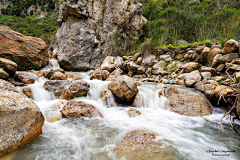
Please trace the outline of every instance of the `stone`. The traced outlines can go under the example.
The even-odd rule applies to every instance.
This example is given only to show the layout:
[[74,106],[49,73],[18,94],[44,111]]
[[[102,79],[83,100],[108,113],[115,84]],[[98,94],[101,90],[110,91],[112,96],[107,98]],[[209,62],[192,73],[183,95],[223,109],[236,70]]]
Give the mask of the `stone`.
[[115,61],[114,59],[114,64],[115,68],[118,68],[122,66],[123,62],[123,58],[121,57],[116,57]]
[[20,93],[20,91],[11,83],[7,81],[0,79],[0,90],[6,90],[15,92]]
[[218,85],[219,84],[211,84],[208,82],[204,83],[203,81],[198,81],[200,82],[197,82],[194,86],[195,89],[200,91],[204,93],[205,91],[210,90],[214,91],[215,89]]
[[70,100],[72,101],[68,101],[65,106],[64,106],[62,110],[60,110],[61,113],[63,118],[81,118],[86,117],[90,118],[95,117],[102,117],[101,113],[96,109],[93,105],[87,104],[81,101],[76,101]]
[[220,54],[218,54],[213,58],[212,63],[212,67],[216,67],[218,63],[218,59],[223,56]]
[[235,75],[234,75],[238,83],[239,81],[240,83],[240,72],[236,72]]
[[89,89],[89,85],[85,81],[81,80],[72,81],[66,80],[50,80],[46,82],[45,82],[43,86],[45,90],[49,91],[53,93],[54,93],[55,97],[63,99],[67,99],[67,100],[71,99],[75,97],[79,97],[84,96],[86,95]]
[[161,54],[160,59],[164,59],[163,60],[168,62],[172,61],[172,59],[170,55],[162,55]]
[[127,75],[129,77],[133,77],[134,73],[131,71],[129,71]]
[[[17,71],[18,65],[14,62],[8,59],[2,58],[0,58],[0,68],[1,68],[6,72],[12,77],[14,76],[16,71]],[[0,55],[1,57],[1,53],[0,51]],[[1,42],[1,38],[0,40]]]
[[205,116],[210,115],[212,114],[212,110],[210,105],[207,100],[198,93],[185,89],[175,87],[177,88],[168,88],[166,95],[169,101],[166,105],[166,107],[172,111],[182,115],[189,116]]
[[137,74],[144,74],[146,72],[146,68],[142,66],[139,66],[137,70]]
[[143,75],[134,75],[133,78],[139,79],[143,78]]
[[137,89],[138,83],[134,81],[134,79],[129,77],[125,75],[121,76],[118,76],[117,79],[112,82],[108,84],[108,89],[115,95],[119,98],[124,101],[128,101],[129,102],[133,101],[135,97],[138,92],[138,87]]
[[213,100],[215,96],[214,91],[212,90],[206,90],[204,93],[204,94],[208,99]]
[[129,116],[132,117],[136,117],[136,115],[141,115],[141,112],[136,109],[131,109],[127,111]]
[[38,77],[40,77],[44,76],[44,72],[46,72],[46,70],[42,70],[38,72]]
[[23,89],[23,93],[29,98],[33,98],[33,94],[31,88],[29,87],[24,87]]
[[164,67],[166,63],[165,61],[160,61],[151,67],[153,68],[151,69],[156,70],[164,70]]
[[185,82],[186,86],[190,87],[194,85],[196,82],[201,81],[201,79],[200,72],[197,70],[191,72],[189,73],[184,73],[186,74],[184,80],[185,78]]
[[141,53],[139,52],[135,54],[132,59],[133,61],[137,61],[137,60],[141,55]]
[[113,71],[110,75],[119,76],[123,74],[123,71],[119,68],[117,68],[117,69]]
[[239,54],[237,53],[230,53],[225,55],[224,55],[218,58],[217,63],[221,63],[219,64],[223,63],[230,62],[234,59],[235,59],[239,57]]
[[222,52],[222,50],[220,48],[216,47],[215,47],[211,49],[207,57],[208,61],[208,64],[212,64],[212,61],[214,57],[218,54],[221,54]]
[[231,39],[229,40],[224,44],[223,53],[224,54],[232,53],[237,50],[238,50],[239,46],[239,43],[235,40]]
[[100,66],[106,56],[115,55],[120,51],[126,53],[131,46],[134,40],[139,38],[142,34],[143,23],[148,21],[141,15],[142,11],[142,4],[137,1],[130,3],[123,1],[122,2],[109,0],[104,1],[92,0],[87,1],[75,0],[76,1],[68,0],[63,0],[59,7],[59,16],[57,21],[59,25],[53,44],[53,56],[56,56],[61,66],[64,66],[66,70],[84,71],[96,68]]
[[88,91],[89,91],[90,86],[85,81],[81,80],[77,80],[73,82],[68,86],[66,86],[61,97],[61,99],[64,99],[69,100],[75,97],[79,97],[86,96]]
[[147,76],[148,77],[150,77],[152,74],[152,68],[148,68],[145,73]]
[[225,63],[225,68],[229,70],[233,70],[236,71],[234,70],[240,71],[240,65],[229,63]]
[[201,63],[205,62],[206,60],[207,62],[207,58],[209,54],[210,50],[210,48],[209,47],[205,47],[200,55],[200,58],[198,62]]
[[200,73],[203,79],[205,79],[210,80],[211,78],[211,72],[202,72]]
[[224,71],[222,70],[225,68],[225,64],[221,64],[217,66],[219,67],[216,68],[217,73],[218,72]]
[[[13,76],[16,70],[29,70],[33,69],[38,70],[48,65],[49,61],[49,56],[47,50],[47,46],[45,42],[42,39],[28,36],[26,36],[17,32],[16,32],[9,28],[4,26],[0,26],[0,44],[6,46],[5,50],[0,50],[0,57],[8,59],[13,61],[17,63],[13,63],[11,71],[10,76]],[[0,68],[4,68],[1,65],[0,66]],[[8,70],[4,69],[4,70],[8,72]]]
[[197,53],[193,53],[192,58],[192,60],[196,60],[197,58],[198,56],[199,58],[199,54]]
[[225,97],[228,95],[232,94],[235,92],[230,88],[229,87],[222,85],[220,85],[216,87],[214,91],[214,93],[217,99],[221,98],[220,97],[220,96]]
[[206,46],[199,46],[196,48],[196,52],[200,54],[201,54],[205,47]]
[[222,80],[227,79],[223,76],[217,76],[213,77],[213,80],[217,82],[221,81]]
[[237,106],[236,107],[237,113],[240,119],[240,94],[238,92],[238,97],[236,98],[238,98],[237,102]]
[[64,74],[60,72],[56,72],[51,76],[50,80],[67,80],[67,75]]
[[116,145],[118,149],[122,149],[126,150],[129,149],[134,150],[132,149],[137,149],[137,150],[142,148],[143,147],[149,147],[157,145],[157,141],[155,141],[157,134],[154,133],[149,131],[139,130],[135,130],[126,134],[117,145]]
[[138,71],[138,68],[141,67],[134,62],[132,61],[128,62],[127,65],[128,71],[134,72],[133,73]]
[[[170,73],[164,70],[159,70],[158,75],[159,73],[162,77],[168,75]],[[152,71],[153,73],[154,75],[154,70]]]
[[106,70],[110,72],[112,72],[114,70],[115,66],[114,65],[114,60],[113,62],[114,58],[115,57],[109,56],[107,56],[103,62],[101,66],[101,70]]
[[143,58],[142,57],[138,57],[137,62],[136,60],[136,64],[140,65],[142,62]]
[[0,156],[6,153],[10,152],[14,150],[22,147],[26,144],[36,139],[40,135],[42,134],[42,127],[44,123],[44,118],[40,110],[37,106],[31,99],[25,98],[19,94],[11,91],[4,90],[0,90],[0,115],[1,119],[0,123],[1,133],[1,137]]
[[117,79],[117,76],[113,75],[111,75],[105,80],[108,81],[113,81]]
[[212,76],[217,76],[217,72],[215,68],[203,66],[198,70],[201,72],[211,72]]
[[199,65],[199,63],[195,62],[188,62],[190,63],[186,63],[183,67],[184,73],[188,73],[193,71],[197,69],[198,69]]
[[81,79],[78,75],[71,73],[65,72],[65,74],[67,77],[67,79],[77,80]]
[[175,59],[180,60],[184,57],[183,56],[182,54],[179,54],[175,56]]
[[175,84],[180,85],[186,85],[184,81],[184,79],[179,79],[178,77],[175,81]]
[[238,59],[235,59],[237,64],[240,65],[240,58],[236,58]]
[[142,63],[146,66],[151,66],[155,63],[153,63],[155,59],[156,61],[156,56],[154,55],[150,55],[152,54],[149,55],[144,58],[143,57]]
[[58,102],[56,103],[51,106],[50,105],[50,109],[55,110],[62,110],[66,103],[67,102]]
[[22,72],[19,72],[15,74],[19,79],[21,81],[26,84],[31,84],[35,83],[35,79],[30,76],[26,73]]
[[55,69],[46,70],[43,72],[43,76],[46,78],[50,79],[52,75],[56,72],[66,73],[65,72],[63,69],[59,68],[55,68]]
[[0,67],[0,79],[8,79],[9,78],[9,74],[2,69]]
[[106,89],[102,91],[102,99],[106,106],[107,105],[109,107],[113,107],[117,106],[117,104],[114,99],[114,97],[112,93],[109,89]]
[[106,80],[109,76],[110,72],[109,74],[109,71],[105,70],[102,70],[101,72],[103,80]]

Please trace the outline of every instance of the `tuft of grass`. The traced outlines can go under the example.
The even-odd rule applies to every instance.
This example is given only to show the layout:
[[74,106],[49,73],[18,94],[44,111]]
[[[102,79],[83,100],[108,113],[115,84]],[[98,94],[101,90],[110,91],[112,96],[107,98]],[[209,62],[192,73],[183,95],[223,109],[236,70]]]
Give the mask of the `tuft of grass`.
[[0,45],[0,46],[2,49],[6,49],[6,45]]
[[119,22],[115,20],[115,21],[112,22],[117,25],[118,23]]

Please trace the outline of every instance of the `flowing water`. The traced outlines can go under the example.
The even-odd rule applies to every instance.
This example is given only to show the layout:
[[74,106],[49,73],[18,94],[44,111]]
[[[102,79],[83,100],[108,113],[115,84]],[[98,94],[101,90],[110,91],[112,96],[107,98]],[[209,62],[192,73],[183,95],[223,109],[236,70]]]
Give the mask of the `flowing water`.
[[[47,79],[43,78],[36,78],[36,82],[30,86],[33,93],[33,100],[41,110],[45,118],[45,123],[43,127],[43,134],[35,140],[21,148],[1,158],[0,159],[27,160],[97,160],[126,159],[187,159],[192,160],[223,159],[239,159],[240,155],[239,151],[240,141],[230,127],[228,121],[224,121],[223,125],[230,138],[227,138],[223,132],[218,130],[218,123],[223,114],[220,109],[214,107],[214,112],[211,116],[199,117],[188,117],[180,115],[165,109],[165,104],[167,100],[164,96],[158,97],[158,91],[167,85],[152,83],[141,83],[142,85],[138,87],[140,98],[137,109],[142,113],[135,117],[129,117],[127,111],[133,108],[128,106],[107,107],[101,99],[101,92],[107,88],[109,82],[94,80],[89,80],[89,76],[85,73],[73,73],[79,75],[90,84],[90,91],[86,97],[76,98],[73,100],[80,100],[86,103],[94,105],[101,113],[104,117],[77,119],[62,119],[59,111],[53,111],[49,108],[54,104],[63,100],[55,99],[53,94],[44,90],[42,86]],[[158,152],[154,152],[150,154],[136,152],[132,152],[130,157],[117,154],[116,145],[125,134],[136,129],[148,130],[157,133],[157,140],[161,143],[160,150],[168,149],[172,152],[164,155]],[[226,151],[235,150],[236,152],[227,153],[231,156],[214,156],[207,150],[213,150]],[[239,124],[237,121],[235,125],[238,130],[240,130]],[[47,122],[53,119],[60,121],[51,122]]]

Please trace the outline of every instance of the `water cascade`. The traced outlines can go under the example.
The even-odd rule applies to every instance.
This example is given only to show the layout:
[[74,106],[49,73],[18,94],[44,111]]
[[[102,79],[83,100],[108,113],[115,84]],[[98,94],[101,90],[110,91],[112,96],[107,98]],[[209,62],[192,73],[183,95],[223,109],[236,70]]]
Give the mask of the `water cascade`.
[[[139,99],[136,104],[141,114],[135,117],[129,117],[127,111],[133,108],[130,106],[125,106],[107,107],[101,98],[102,91],[107,88],[109,82],[97,80],[89,80],[89,74],[77,72],[71,72],[81,76],[84,80],[90,84],[90,91],[86,97],[74,98],[74,100],[82,101],[86,103],[94,105],[102,114],[103,118],[66,119],[62,118],[59,110],[51,110],[51,106],[59,102],[68,102],[65,100],[56,99],[53,94],[43,89],[43,84],[48,80],[44,78],[37,78],[35,83],[30,86],[33,93],[33,99],[44,115],[45,119],[45,123],[43,127],[43,134],[37,139],[26,145],[22,148],[17,150],[12,160],[17,160],[21,159],[28,160],[41,160],[45,159],[58,160],[90,160],[96,160],[129,159],[128,157],[117,155],[116,148],[116,143],[127,133],[136,129],[148,130],[158,134],[157,138],[161,143],[160,149],[169,149],[171,154],[163,155],[154,151],[151,155],[140,155],[136,152],[131,155],[132,159],[138,159],[142,157],[146,159],[190,159],[194,160],[211,159],[226,159],[231,160],[240,158],[240,152],[233,152],[230,156],[220,157],[214,157],[208,150],[220,150],[224,151],[235,150],[237,151],[240,144],[239,140],[229,125],[227,121],[223,122],[225,129],[229,134],[230,138],[226,137],[223,132],[218,132],[218,123],[223,113],[215,113],[210,116],[200,117],[191,117],[183,116],[168,110],[165,106],[167,99],[164,94],[166,90],[166,85],[154,83],[143,83],[138,87],[139,91]],[[54,68],[59,66],[54,64]],[[3,156],[0,160],[5,158]]]

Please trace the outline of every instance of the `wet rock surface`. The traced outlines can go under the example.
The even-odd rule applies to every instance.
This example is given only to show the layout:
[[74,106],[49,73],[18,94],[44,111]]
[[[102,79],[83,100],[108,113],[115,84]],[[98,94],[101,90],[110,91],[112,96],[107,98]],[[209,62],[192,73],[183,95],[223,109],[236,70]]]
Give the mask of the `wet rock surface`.
[[80,118],[87,117],[89,118],[94,117],[98,117],[96,116],[102,117],[101,113],[96,109],[93,105],[87,104],[81,101],[68,101],[61,111],[63,119],[64,118]]
[[6,153],[14,150],[21,147],[37,138],[42,132],[42,127],[44,123],[44,118],[41,112],[37,106],[31,99],[25,98],[19,94],[11,91],[0,90],[0,112],[1,122],[0,120],[1,135],[0,156]]
[[17,76],[19,80],[26,84],[33,84],[35,81],[35,79],[30,76],[26,73],[20,72],[19,72],[15,74]]
[[178,88],[169,88],[167,92],[166,97],[168,98],[169,102],[166,107],[167,108],[174,112],[178,113],[182,115],[189,116],[205,116],[210,115],[212,114],[212,110],[210,105],[207,100],[198,93],[186,89]]

